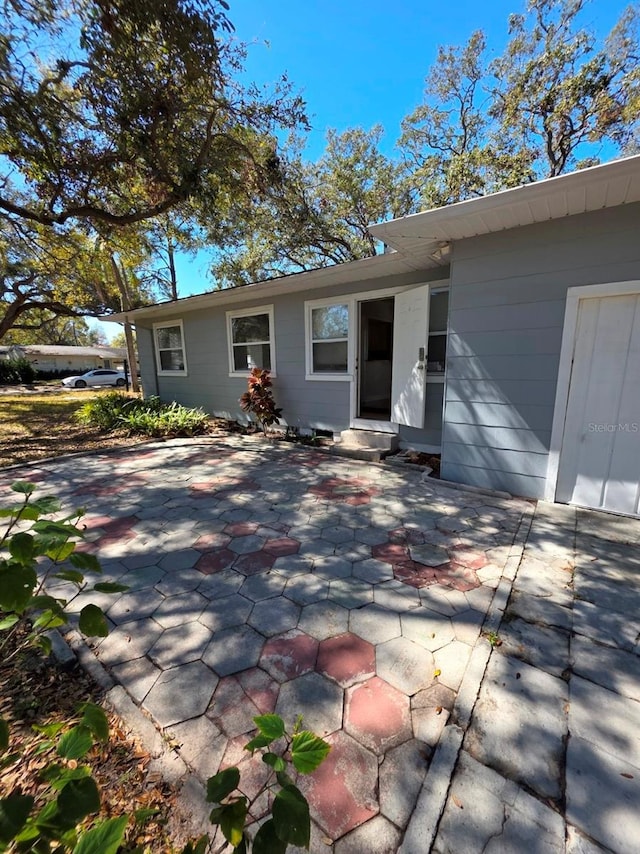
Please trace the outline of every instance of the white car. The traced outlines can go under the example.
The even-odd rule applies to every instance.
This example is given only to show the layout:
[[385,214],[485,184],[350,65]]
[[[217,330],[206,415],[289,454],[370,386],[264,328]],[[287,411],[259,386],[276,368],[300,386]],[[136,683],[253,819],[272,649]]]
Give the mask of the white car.
[[124,387],[126,384],[126,378],[124,372],[110,369],[96,369],[87,372],[81,375],[64,378],[61,382],[64,387],[71,388],[85,388],[89,386],[109,386]]

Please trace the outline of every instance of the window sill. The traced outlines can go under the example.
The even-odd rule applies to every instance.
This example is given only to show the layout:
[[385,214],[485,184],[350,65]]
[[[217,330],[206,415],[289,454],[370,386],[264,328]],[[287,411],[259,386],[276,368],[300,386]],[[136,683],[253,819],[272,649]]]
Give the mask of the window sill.
[[329,381],[333,382],[348,381],[352,381],[352,375],[346,374],[305,374],[305,381]]
[[188,371],[157,371],[157,376],[167,376],[180,377],[184,377],[188,376]]
[[[247,371],[241,372],[236,371],[232,372],[229,372],[228,376],[231,378],[241,378],[246,379],[251,376],[251,371]],[[269,374],[271,378],[277,378],[277,373],[268,369],[264,370],[269,370]]]

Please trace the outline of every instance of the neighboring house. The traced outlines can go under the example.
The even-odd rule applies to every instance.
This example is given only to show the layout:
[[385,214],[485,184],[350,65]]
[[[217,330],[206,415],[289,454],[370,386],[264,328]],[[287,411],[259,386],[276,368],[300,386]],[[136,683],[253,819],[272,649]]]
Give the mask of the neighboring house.
[[376,257],[229,290],[222,290],[125,313],[136,325],[144,390],[233,419],[241,415],[238,402],[252,364],[272,369],[276,399],[288,424],[337,432],[349,428],[397,433],[403,446],[442,452],[441,477],[457,482],[628,514],[640,514],[640,155],[370,227],[373,235],[395,250]]
[[122,368],[126,357],[126,349],[101,346],[91,346],[87,347],[55,345],[11,345],[0,347],[0,359],[4,359],[24,357],[39,371],[64,373],[68,375],[75,373],[81,373],[98,368]]

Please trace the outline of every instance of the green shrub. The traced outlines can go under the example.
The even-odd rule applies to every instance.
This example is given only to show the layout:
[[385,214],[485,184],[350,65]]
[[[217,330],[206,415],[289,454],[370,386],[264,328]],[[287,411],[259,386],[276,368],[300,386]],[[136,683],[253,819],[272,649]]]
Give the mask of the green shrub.
[[37,371],[34,366],[24,357],[20,357],[13,359],[0,360],[0,383],[7,384],[27,384],[32,383],[35,379]]
[[206,432],[208,425],[208,416],[200,409],[190,409],[173,402],[155,411],[150,411],[139,408],[122,413],[121,423],[130,433],[147,435],[151,437],[176,436],[192,436]]
[[137,397],[130,397],[117,391],[99,396],[83,404],[77,412],[76,417],[80,423],[89,426],[96,426],[106,431],[122,428],[122,418],[134,411],[153,412],[159,412],[163,405],[157,397],[150,397],[144,400]]
[[128,397],[117,392],[98,397],[84,404],[78,411],[76,416],[80,423],[101,428],[107,431],[118,429],[125,429],[131,434],[139,434],[151,437],[182,436],[191,436],[204,433],[208,428],[208,416],[200,409],[190,409],[175,402],[168,404],[162,403],[158,397],[153,396],[145,399]]

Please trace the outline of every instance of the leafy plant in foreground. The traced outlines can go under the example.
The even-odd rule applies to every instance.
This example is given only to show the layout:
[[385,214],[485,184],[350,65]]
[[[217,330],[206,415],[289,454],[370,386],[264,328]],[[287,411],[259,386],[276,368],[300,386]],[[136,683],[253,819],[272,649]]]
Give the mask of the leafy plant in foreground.
[[268,427],[280,423],[281,408],[276,407],[273,395],[272,380],[269,371],[259,368],[253,368],[248,378],[248,390],[241,397],[239,402],[242,410],[251,414],[261,427],[265,434]]
[[[274,713],[253,718],[259,732],[244,748],[251,753],[263,749],[262,761],[272,770],[263,785],[251,801],[238,789],[241,780],[238,767],[229,767],[207,780],[207,801],[216,804],[210,815],[211,823],[219,826],[226,840],[237,854],[246,854],[249,850],[256,854],[284,854],[289,844],[308,848],[310,839],[310,818],[308,802],[290,775],[291,770],[306,775],[315,770],[327,756],[331,746],[310,731],[301,730],[301,718],[299,717],[291,734],[287,734],[282,718]],[[271,816],[261,825],[252,841],[244,826],[252,822],[251,807],[265,792],[269,797],[269,809]],[[282,746],[277,753],[272,747],[278,741]]]
[[[88,754],[96,741],[107,742],[109,735],[108,721],[103,708],[92,703],[83,703],[79,710],[81,716],[76,726],[63,731],[64,724],[56,723],[33,727],[46,738],[39,747],[41,753],[54,747],[58,760],[49,762],[39,772],[39,781],[45,785],[45,791],[37,796],[25,794],[18,788],[0,801],[0,852],[11,850],[18,852],[64,852],[71,851],[75,854],[115,854],[122,842],[129,817],[125,815],[94,823],[82,832],[78,826],[100,810],[100,793],[89,766],[77,763]],[[10,729],[8,723],[0,719],[0,768],[10,766],[17,758],[16,754],[1,755],[8,752]]]
[[[60,519],[46,518],[60,512],[60,503],[53,497],[32,498],[36,484],[18,480],[10,488],[22,497],[22,503],[13,506],[0,508],[0,520],[7,520],[5,529],[0,538],[0,660],[8,661],[29,643],[38,646],[47,654],[51,651],[51,642],[46,633],[69,623],[67,607],[71,601],[49,595],[44,591],[47,580],[56,579],[71,583],[77,591],[73,598],[82,591],[90,589],[99,593],[113,593],[127,590],[127,586],[108,582],[99,582],[88,588],[84,572],[100,574],[103,570],[95,556],[75,551],[78,539],[83,539],[83,530],[77,526],[85,511],[80,509]],[[79,613],[79,628],[83,635],[105,637],[108,632],[107,621],[101,609],[96,604],[86,604]],[[7,656],[5,652],[11,638],[27,625],[31,625],[22,642],[17,644]]]

